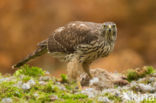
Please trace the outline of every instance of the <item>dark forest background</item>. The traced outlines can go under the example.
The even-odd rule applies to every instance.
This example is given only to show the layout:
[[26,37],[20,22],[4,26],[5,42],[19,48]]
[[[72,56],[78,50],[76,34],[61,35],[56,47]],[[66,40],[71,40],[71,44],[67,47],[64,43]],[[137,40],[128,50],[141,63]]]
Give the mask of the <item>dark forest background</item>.
[[[117,23],[118,29],[118,37],[116,43],[115,49],[109,57],[97,60],[91,66],[91,68],[95,68],[99,67],[104,68],[110,71],[125,71],[126,69],[133,68],[145,65],[151,65],[156,66],[156,0],[0,0],[0,73],[10,73],[15,71],[10,68],[12,64],[16,63],[30,53],[36,48],[36,44],[45,39],[52,33],[54,29],[67,23],[74,20],[83,21],[102,22],[109,21],[113,21]],[[47,54],[34,60],[31,62],[29,62],[30,65],[42,67],[46,70],[51,71],[54,75],[62,73],[65,73],[65,65],[58,60]]]

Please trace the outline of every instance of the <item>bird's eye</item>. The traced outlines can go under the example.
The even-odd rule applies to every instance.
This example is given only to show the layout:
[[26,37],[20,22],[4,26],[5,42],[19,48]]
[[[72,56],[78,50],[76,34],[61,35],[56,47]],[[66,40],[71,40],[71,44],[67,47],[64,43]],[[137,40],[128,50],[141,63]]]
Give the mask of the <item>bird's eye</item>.
[[114,28],[115,28],[115,24],[111,26],[113,27]]

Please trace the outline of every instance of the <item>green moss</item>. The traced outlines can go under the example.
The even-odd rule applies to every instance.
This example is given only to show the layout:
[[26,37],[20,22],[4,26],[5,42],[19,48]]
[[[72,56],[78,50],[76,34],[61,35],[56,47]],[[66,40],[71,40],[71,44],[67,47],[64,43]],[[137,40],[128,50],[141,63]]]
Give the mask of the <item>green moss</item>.
[[151,75],[149,74],[155,73],[155,69],[151,66],[146,66],[142,68],[137,68],[137,70],[131,69],[130,69],[126,75],[127,75],[127,79],[129,82],[134,80],[138,80],[138,79],[146,76],[147,75]]
[[143,67],[146,69],[145,74],[151,74],[156,72],[154,68],[151,66],[145,66],[147,67]]
[[97,102],[93,102],[93,100],[87,99],[76,100],[78,99],[74,100],[76,99],[66,99],[64,100],[57,100],[53,103],[99,103]]
[[[0,82],[0,101],[4,98],[12,98],[13,102],[18,103],[26,103],[24,102],[33,103],[46,103],[50,102],[61,103],[92,103],[90,99],[88,99],[86,95],[82,94],[74,94],[73,95],[74,91],[78,91],[78,89],[75,89],[77,86],[75,82],[69,82],[67,76],[64,74],[61,75],[62,81],[61,79],[62,86],[63,84],[66,89],[65,90],[61,90],[59,86],[61,86],[60,85],[56,83],[56,79],[55,78],[45,81],[41,81],[45,83],[41,84],[38,82],[40,82],[39,77],[44,77],[45,75],[45,70],[44,72],[41,68],[35,67],[31,67],[27,65],[25,65],[18,70],[17,70],[11,78],[13,78],[14,79],[10,79],[11,74],[4,77],[4,76],[1,77],[5,80],[2,82]],[[35,85],[31,85],[31,88],[27,90],[25,90],[21,88],[23,83],[27,83],[30,79],[33,79],[35,81]],[[20,88],[18,85],[17,87],[19,81],[21,81]],[[59,97],[55,99],[54,99],[53,96]],[[36,94],[37,94],[37,96],[33,95]],[[6,78],[6,80],[4,79]],[[9,79],[7,79],[8,77]]]
[[69,82],[68,81],[67,75],[63,74],[61,74],[61,82],[65,83]]
[[82,94],[73,94],[69,93],[65,93],[61,95],[60,98],[67,99],[80,99],[87,98],[89,96]]
[[29,76],[24,76],[22,79],[23,82],[26,82],[30,80],[32,78]]
[[49,101],[50,103],[51,99],[50,97],[52,94],[47,93],[43,93],[41,94],[40,95],[36,100],[41,102],[42,103],[47,102],[45,101]]
[[41,68],[37,67],[31,67],[27,65],[25,65],[23,66],[13,74],[16,76],[18,76],[23,74],[24,75],[31,76],[35,77],[44,75],[45,74],[45,70],[44,72]]
[[133,80],[137,80],[139,78],[137,73],[133,70],[129,70],[127,75],[127,79],[129,82]]
[[104,96],[108,97],[108,99],[112,100],[116,103],[120,103],[121,102],[121,98],[117,96],[113,95],[110,93],[106,93],[102,96]]
[[156,99],[152,98],[154,99],[148,100],[149,99],[145,100],[144,100],[140,103],[156,103]]
[[14,97],[12,96],[18,97],[22,97],[23,95],[23,91],[17,87],[16,88],[13,84],[15,83],[13,82],[4,82],[0,84],[0,99],[7,97]]
[[43,91],[49,93],[55,93],[60,92],[60,88],[59,90],[58,86],[54,85],[51,85],[50,83],[48,84],[44,87]]
[[[2,79],[0,83],[0,101],[4,98],[11,98],[13,101],[13,103],[98,103],[97,101],[97,97],[90,99],[87,95],[83,94],[81,94],[77,88],[77,83],[75,82],[70,82],[65,74],[62,74],[61,76],[61,80],[60,84],[56,83],[56,78],[51,78],[48,80],[42,81],[44,83],[40,83],[41,81],[39,78],[42,77],[46,76],[44,71],[40,68],[36,67],[31,67],[27,65],[25,65],[15,72],[13,76],[11,75],[5,75],[7,76],[1,75],[0,78]],[[153,67],[145,67],[141,69],[143,70],[143,72],[139,72],[134,70],[129,72],[127,75],[127,77],[130,81],[133,80],[137,80],[137,79],[147,75],[149,75],[155,72],[155,71]],[[108,98],[116,103],[120,103],[122,99],[110,93],[107,93],[102,96],[104,96],[108,97]],[[27,90],[25,90],[21,88],[23,83],[24,83],[26,83],[31,79],[35,81],[35,84],[30,86],[32,87],[31,88]],[[22,82],[21,86],[17,86],[19,81]],[[154,102],[145,101],[143,103],[152,103]],[[61,85],[65,87],[64,89],[61,89]]]

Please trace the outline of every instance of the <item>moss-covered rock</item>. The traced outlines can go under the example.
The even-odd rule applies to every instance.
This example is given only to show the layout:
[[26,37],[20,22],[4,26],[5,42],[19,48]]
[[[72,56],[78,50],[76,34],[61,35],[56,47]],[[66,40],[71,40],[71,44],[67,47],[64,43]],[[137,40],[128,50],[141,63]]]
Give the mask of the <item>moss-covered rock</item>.
[[[142,69],[130,72],[125,76],[127,76],[127,80],[131,81],[130,84],[123,86],[115,86],[112,88],[105,88],[101,90],[97,90],[96,88],[88,87],[86,87],[81,90],[79,90],[77,84],[74,82],[70,82],[65,74],[61,74],[61,79],[57,79],[46,74],[46,71],[42,70],[41,68],[35,67],[31,67],[27,65],[25,65],[18,70],[12,75],[0,75],[0,103],[53,103],[106,103],[112,102],[117,103],[133,103],[137,102],[138,97],[139,98],[141,103],[153,103],[155,102],[156,95],[156,78],[155,71],[153,67],[143,67]],[[151,101],[150,99],[146,99],[145,94],[147,94],[150,98],[154,99]],[[145,90],[147,91],[142,91]]]
[[137,79],[142,78],[148,75],[152,74],[156,72],[154,68],[151,66],[143,66],[145,67],[134,69],[132,69],[128,70],[127,75],[127,79],[128,81],[139,80]]
[[78,91],[80,90],[76,89],[76,84],[67,82],[67,76],[64,74],[61,76],[62,78],[61,82],[56,79],[53,77],[47,76],[45,70],[44,72],[41,68],[35,67],[31,67],[27,65],[25,65],[18,70],[11,76],[2,76],[1,74],[0,83],[0,101],[3,102],[10,102],[23,103],[21,102],[37,103],[54,102],[59,103],[63,102],[68,103],[78,103],[76,102],[85,103],[92,101],[86,97],[88,97],[88,96],[77,92],[75,93],[72,91]]

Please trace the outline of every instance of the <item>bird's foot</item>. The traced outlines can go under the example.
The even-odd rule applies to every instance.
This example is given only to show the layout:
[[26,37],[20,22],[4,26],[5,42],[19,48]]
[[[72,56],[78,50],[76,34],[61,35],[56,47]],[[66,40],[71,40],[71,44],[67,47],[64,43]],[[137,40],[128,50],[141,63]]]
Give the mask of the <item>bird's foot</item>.
[[80,90],[82,90],[82,86],[80,81],[78,79],[77,83],[79,91]]

